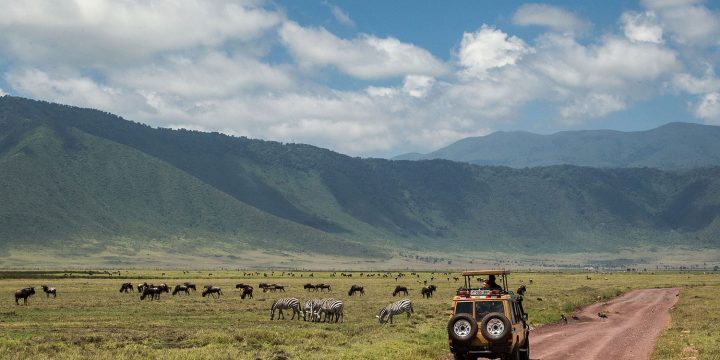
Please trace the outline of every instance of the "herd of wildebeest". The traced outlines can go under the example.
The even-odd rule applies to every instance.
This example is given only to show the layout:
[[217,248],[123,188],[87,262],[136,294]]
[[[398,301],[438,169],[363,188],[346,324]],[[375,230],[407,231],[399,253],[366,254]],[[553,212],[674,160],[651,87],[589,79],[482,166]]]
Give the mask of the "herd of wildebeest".
[[[270,320],[275,319],[275,313],[278,313],[277,319],[284,319],[283,310],[293,311],[291,319],[302,317],[305,321],[321,322],[343,321],[344,301],[333,298],[316,298],[306,301],[302,307],[299,299],[292,297],[282,297],[273,301],[270,308]],[[164,283],[156,285],[145,282],[135,285],[130,282],[125,282],[120,287],[120,293],[138,293],[140,300],[159,300],[162,293],[170,293],[174,296],[183,293],[189,296],[191,292],[197,292],[196,284],[189,282],[183,282],[172,287]],[[413,311],[412,303],[408,298],[390,304],[381,310],[376,316],[381,324],[388,322],[392,323],[393,316],[405,312],[409,319]],[[302,286],[308,292],[331,293],[332,289],[331,284],[321,283],[307,283]],[[21,298],[26,306],[29,297],[35,294],[35,287],[26,287],[15,292],[15,301],[18,306]],[[202,297],[220,298],[223,294],[222,288],[209,284],[203,285]],[[241,291],[240,299],[253,299],[254,286],[242,283],[237,283],[235,288]],[[257,286],[264,292],[285,292],[286,285],[262,282]],[[437,289],[437,285],[429,284],[424,280],[424,285],[419,292],[423,298],[430,298]],[[353,284],[348,291],[348,296],[361,296],[365,295],[364,286]],[[400,295],[409,296],[408,286],[397,285],[392,293],[393,297]],[[57,289],[46,285],[41,285],[47,297],[57,297]],[[389,277],[389,273],[381,274],[365,274],[361,273],[360,276],[372,277],[376,276]],[[399,272],[395,277],[396,281],[406,275]],[[340,273],[345,277],[352,277],[352,274]],[[411,274],[420,278],[415,272]],[[454,281],[458,281],[458,277],[454,277]],[[335,272],[330,277],[336,277]]]

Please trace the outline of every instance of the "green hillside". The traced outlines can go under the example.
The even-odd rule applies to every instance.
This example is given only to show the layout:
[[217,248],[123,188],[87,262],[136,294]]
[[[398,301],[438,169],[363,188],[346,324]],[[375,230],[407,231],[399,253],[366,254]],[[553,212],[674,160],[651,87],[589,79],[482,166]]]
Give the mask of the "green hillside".
[[428,154],[411,153],[395,157],[399,160],[442,159],[467,162],[479,165],[498,165],[518,168],[567,164],[572,165],[609,168],[624,167],[650,167],[666,169],[687,169],[699,167],[720,166],[720,127],[687,123],[671,123],[649,131],[627,132],[604,130],[565,131],[549,135],[541,135],[525,132],[497,132],[486,136],[467,138]]
[[546,252],[608,251],[640,245],[706,247],[720,247],[720,167],[668,171],[646,168],[618,169],[560,166],[517,169],[505,167],[479,166],[442,160],[422,161],[396,161],[354,158],[309,145],[289,144],[183,130],[156,129],[95,110],[84,109],[6,96],[0,102],[0,250],[57,248],[72,254],[99,254],[109,249],[134,253],[149,247],[185,254],[240,254],[249,251],[353,256],[374,259],[395,255],[399,249],[437,252],[488,249],[495,251]]

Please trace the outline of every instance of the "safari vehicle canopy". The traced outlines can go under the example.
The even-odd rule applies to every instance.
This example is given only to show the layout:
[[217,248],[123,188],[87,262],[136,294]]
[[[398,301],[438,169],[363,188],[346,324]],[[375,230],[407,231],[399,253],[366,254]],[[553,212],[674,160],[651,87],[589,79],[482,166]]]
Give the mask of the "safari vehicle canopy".
[[494,275],[500,278],[501,283],[497,283],[502,287],[502,291],[506,293],[508,288],[507,281],[507,277],[510,273],[510,270],[500,269],[484,269],[486,270],[464,271],[462,274],[465,280],[464,288],[468,290],[472,288],[472,282],[473,278],[480,276],[485,276]]

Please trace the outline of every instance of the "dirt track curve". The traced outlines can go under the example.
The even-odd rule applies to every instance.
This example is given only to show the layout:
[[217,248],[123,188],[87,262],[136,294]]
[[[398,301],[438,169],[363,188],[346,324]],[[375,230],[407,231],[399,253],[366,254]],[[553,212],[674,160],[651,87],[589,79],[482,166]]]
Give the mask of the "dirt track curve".
[[[670,288],[666,289],[649,289],[635,290],[613,300],[594,304],[577,311],[572,315],[578,319],[568,316],[568,324],[561,323],[543,326],[530,332],[531,345],[530,358],[539,360],[572,359],[584,360],[603,359],[644,360],[649,359],[657,337],[669,323],[669,310],[677,301],[678,289]],[[604,311],[608,317],[602,318],[597,315]]]

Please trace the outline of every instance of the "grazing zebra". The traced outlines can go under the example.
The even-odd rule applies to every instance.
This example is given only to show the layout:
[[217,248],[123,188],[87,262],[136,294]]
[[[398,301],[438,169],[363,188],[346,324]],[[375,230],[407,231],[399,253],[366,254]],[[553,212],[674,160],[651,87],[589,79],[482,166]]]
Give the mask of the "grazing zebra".
[[303,317],[304,321],[307,321],[309,316],[311,321],[315,322],[316,320],[315,315],[315,311],[320,305],[323,301],[322,299],[312,299],[307,301],[306,301],[304,306]]
[[392,323],[393,316],[405,312],[407,313],[408,320],[413,312],[412,302],[408,299],[404,299],[389,305],[380,311],[378,315],[376,316],[381,324],[387,323],[388,321],[385,317],[389,317],[389,322]]
[[434,285],[428,285],[430,286],[426,286],[421,289],[421,294],[423,297],[424,298],[428,298],[428,300],[431,296],[432,298],[433,292],[437,290],[437,287]]
[[405,296],[408,296],[408,287],[397,285],[393,293],[393,296],[395,296],[401,292],[404,293]]
[[57,294],[56,288],[47,287],[49,286],[47,285],[41,285],[41,286],[46,294],[46,297],[49,297],[51,293],[52,294],[54,298],[58,295]]
[[176,285],[172,293],[173,297],[174,296],[179,292],[181,292],[181,291],[186,293],[186,295],[189,295],[189,289],[187,286],[183,285]]
[[134,288],[132,284],[132,283],[127,282],[129,283],[123,283],[121,286],[120,290],[121,294],[123,292],[128,293],[128,290],[132,292],[134,292]]
[[212,286],[208,288],[206,287],[202,293],[202,297],[206,297],[208,295],[215,297],[216,294],[218,299],[222,294],[221,288]]
[[279,311],[278,319],[284,319],[283,309],[292,309],[293,313],[291,320],[294,319],[296,314],[297,314],[299,320],[301,315],[300,304],[299,300],[296,298],[281,298],[274,301],[271,306],[270,313],[270,320],[273,320],[276,309]]
[[29,287],[21,289],[15,292],[15,297],[16,305],[19,305],[18,301],[21,297],[24,301],[24,305],[28,305],[28,300],[27,302],[28,297],[34,295],[35,293],[34,287]]
[[352,285],[348,293],[348,296],[352,296],[353,295],[357,292],[359,292],[361,296],[364,295],[364,287],[356,285]]
[[344,305],[342,301],[330,298],[331,299],[324,299],[319,308],[317,317],[319,322],[320,315],[324,315],[322,320],[325,322],[331,321],[334,317],[336,323],[344,318],[343,309]]

